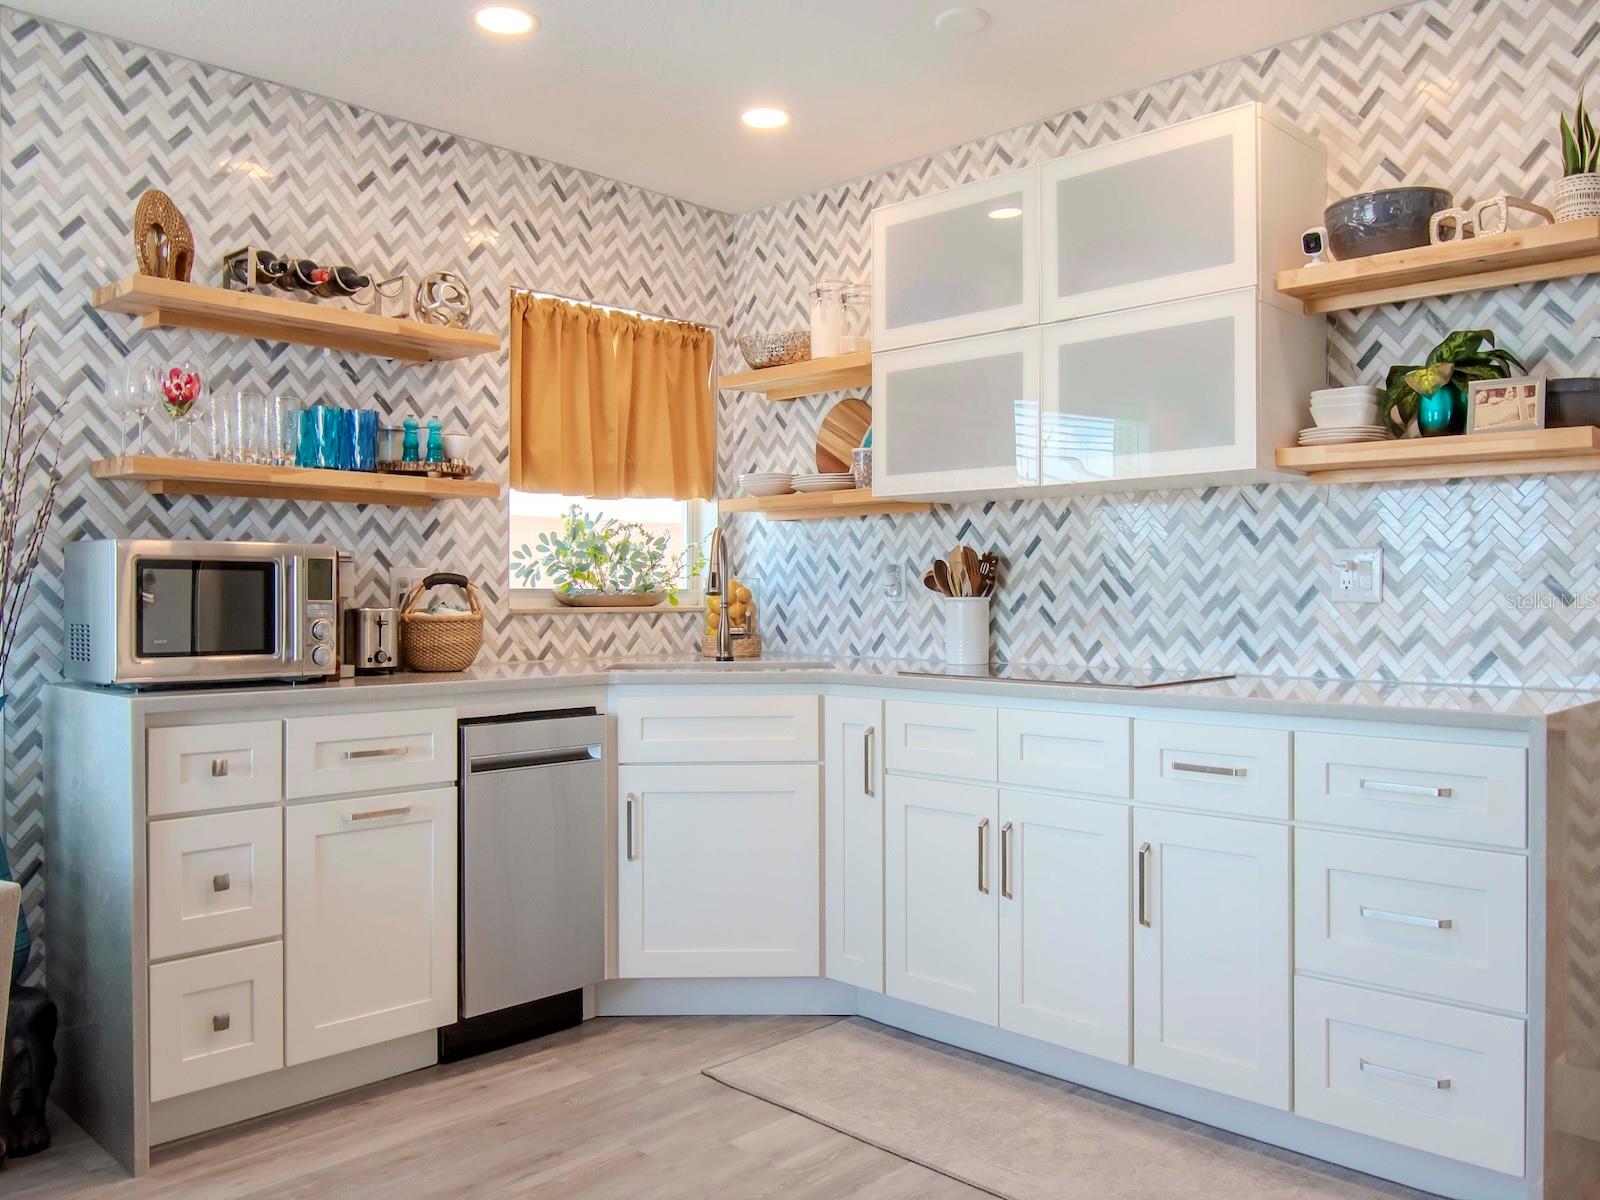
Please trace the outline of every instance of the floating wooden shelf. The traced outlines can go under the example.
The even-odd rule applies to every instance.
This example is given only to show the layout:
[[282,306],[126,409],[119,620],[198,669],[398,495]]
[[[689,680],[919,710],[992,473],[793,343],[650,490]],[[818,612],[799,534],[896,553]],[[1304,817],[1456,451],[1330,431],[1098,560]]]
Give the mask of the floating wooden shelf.
[[1278,449],[1276,456],[1277,467],[1306,474],[1312,483],[1357,483],[1600,470],[1600,429],[1591,426],[1530,431],[1406,439],[1392,441]]
[[498,483],[382,473],[267,466],[152,456],[126,456],[96,461],[90,466],[93,478],[142,484],[151,494],[237,496],[399,506],[424,506],[443,500],[499,497],[501,489]]
[[137,275],[133,275],[96,289],[91,300],[96,309],[140,316],[143,328],[181,327],[380,356],[413,363],[457,359],[498,351],[501,341],[498,334],[436,326],[325,304]]
[[1301,301],[1308,315],[1600,272],[1600,218],[1587,218],[1504,233],[1279,272],[1276,282],[1279,291]]
[[816,359],[775,367],[723,376],[719,380],[719,387],[724,390],[763,392],[770,400],[784,400],[836,390],[869,387],[871,383],[871,350],[833,357]]
[[915,513],[931,511],[932,504],[928,502],[876,498],[868,489],[847,489],[838,491],[805,494],[797,493],[768,497],[743,497],[720,500],[718,504],[721,512],[758,513],[773,521],[813,520],[897,513]]

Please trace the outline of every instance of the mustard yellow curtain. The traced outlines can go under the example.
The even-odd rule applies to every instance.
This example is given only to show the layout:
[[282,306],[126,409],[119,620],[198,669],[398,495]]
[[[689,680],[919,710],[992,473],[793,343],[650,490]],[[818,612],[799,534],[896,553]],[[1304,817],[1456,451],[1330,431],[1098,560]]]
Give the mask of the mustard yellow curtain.
[[627,497],[713,498],[714,488],[715,412],[710,381],[715,336],[703,327],[636,316],[514,292],[511,304],[510,478],[513,489],[608,499]]

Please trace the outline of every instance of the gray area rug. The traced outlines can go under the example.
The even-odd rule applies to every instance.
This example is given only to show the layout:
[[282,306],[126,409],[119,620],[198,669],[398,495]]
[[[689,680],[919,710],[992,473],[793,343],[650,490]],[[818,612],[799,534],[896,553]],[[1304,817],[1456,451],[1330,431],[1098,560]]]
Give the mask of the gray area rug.
[[1371,1200],[1404,1197],[1422,1200],[1423,1194],[859,1018],[850,1018],[703,1071],[708,1077],[1006,1200]]

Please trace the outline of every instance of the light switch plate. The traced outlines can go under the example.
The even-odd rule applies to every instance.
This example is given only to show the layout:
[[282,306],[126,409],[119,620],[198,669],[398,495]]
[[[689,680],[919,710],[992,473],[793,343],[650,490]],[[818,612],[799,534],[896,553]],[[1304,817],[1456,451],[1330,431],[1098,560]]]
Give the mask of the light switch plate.
[[1383,552],[1381,547],[1362,548],[1336,548],[1331,551],[1331,597],[1334,602],[1348,604],[1376,604],[1381,602],[1383,587]]

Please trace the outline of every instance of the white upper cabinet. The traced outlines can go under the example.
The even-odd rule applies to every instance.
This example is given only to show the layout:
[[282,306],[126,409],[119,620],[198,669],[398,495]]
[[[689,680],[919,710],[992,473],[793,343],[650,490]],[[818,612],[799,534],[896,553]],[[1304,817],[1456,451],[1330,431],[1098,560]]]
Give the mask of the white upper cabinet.
[[1039,320],[1039,246],[1036,171],[1030,168],[880,208],[874,212],[874,348],[880,351],[1033,325]]
[[1257,105],[1245,105],[1084,151],[1043,165],[1040,176],[1043,253],[1041,320],[1050,322],[1245,287],[1272,286],[1272,273],[1295,262],[1299,231],[1319,222],[1325,199],[1325,157],[1318,143],[1269,117]]
[[949,494],[967,491],[991,491],[1036,485],[1039,477],[1040,334],[1036,327],[873,355],[874,490],[877,495]]

